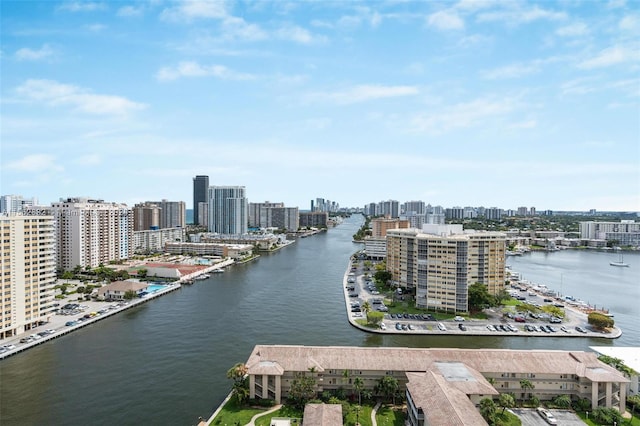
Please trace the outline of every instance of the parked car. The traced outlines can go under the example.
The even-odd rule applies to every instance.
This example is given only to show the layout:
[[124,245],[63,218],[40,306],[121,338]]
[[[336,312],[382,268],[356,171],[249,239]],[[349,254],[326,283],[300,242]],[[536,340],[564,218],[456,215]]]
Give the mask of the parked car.
[[466,331],[467,329],[465,325],[461,323],[460,324],[459,322],[458,327],[461,331]]
[[577,326],[575,327],[576,331],[577,331],[581,333],[588,333],[586,332],[588,331],[583,328],[579,326]]
[[396,329],[398,330],[402,330],[402,325],[400,323],[396,323],[395,326]]
[[380,329],[385,330],[387,329],[386,325],[384,324],[386,323],[380,323]]
[[454,319],[454,321],[460,322],[465,321],[465,318],[461,316],[455,316]]
[[551,413],[547,410],[541,407],[538,407],[537,410],[538,413],[548,424],[555,425],[557,424],[557,421],[553,414]]
[[443,323],[438,322],[437,324],[437,328],[441,331],[445,331],[447,330]]

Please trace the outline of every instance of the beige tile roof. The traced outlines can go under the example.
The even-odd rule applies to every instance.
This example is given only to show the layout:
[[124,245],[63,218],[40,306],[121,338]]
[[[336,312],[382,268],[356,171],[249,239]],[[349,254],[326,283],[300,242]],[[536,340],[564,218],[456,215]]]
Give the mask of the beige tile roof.
[[572,374],[598,381],[628,382],[629,380],[616,370],[598,361],[595,353],[550,350],[462,349],[433,349],[384,347],[380,348],[348,347],[287,346],[275,345],[256,345],[247,362],[250,374],[254,374],[251,369],[260,361],[275,361],[286,371],[306,371],[315,366],[317,371],[332,369],[343,370],[404,371],[425,372],[432,368],[435,361],[464,363],[467,367],[483,373],[502,373]]
[[[474,404],[463,391],[453,386],[442,376],[433,371],[423,373],[407,373],[408,380],[407,387],[415,407],[423,409],[426,424],[456,426],[478,426],[487,424],[479,413]],[[494,388],[492,394],[497,394]]]
[[142,290],[148,287],[148,283],[137,282],[127,281],[116,281],[102,287],[98,291],[98,295],[103,295],[108,291],[118,291],[123,292],[130,291],[137,291]]
[[334,426],[343,425],[342,418],[342,404],[306,404],[304,410],[303,421],[305,426]]

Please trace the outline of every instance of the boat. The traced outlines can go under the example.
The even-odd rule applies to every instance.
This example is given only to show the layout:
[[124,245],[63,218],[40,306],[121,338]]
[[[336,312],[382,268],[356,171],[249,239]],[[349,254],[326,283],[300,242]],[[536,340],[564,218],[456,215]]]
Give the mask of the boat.
[[611,262],[610,263],[611,266],[623,267],[627,267],[631,266],[627,263],[624,263],[623,258],[623,254],[621,253],[620,252],[619,259],[620,260]]
[[216,269],[211,272],[215,273],[224,273],[224,269]]
[[197,276],[193,279],[200,280],[204,280],[210,278],[210,275],[206,274],[201,275]]

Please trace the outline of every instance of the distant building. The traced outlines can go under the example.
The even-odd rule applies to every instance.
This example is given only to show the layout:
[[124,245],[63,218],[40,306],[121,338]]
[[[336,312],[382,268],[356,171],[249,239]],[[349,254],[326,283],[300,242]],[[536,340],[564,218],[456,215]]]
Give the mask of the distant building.
[[520,216],[527,216],[528,214],[528,212],[527,207],[518,207],[517,210],[517,215]]
[[161,227],[160,220],[161,208],[156,204],[149,202],[140,203],[133,206],[134,227],[134,231],[142,231],[154,229],[158,229]]
[[451,312],[467,312],[469,308],[468,301],[468,287],[475,283],[483,283],[491,295],[496,295],[505,288],[505,234],[493,232],[464,232],[461,225],[425,225],[422,230],[412,229],[388,230],[387,235],[387,269],[392,275],[392,280],[400,287],[416,290],[416,307]]
[[598,240],[613,241],[618,246],[631,246],[636,247],[640,246],[640,222],[636,222],[632,220],[622,220],[619,222],[607,222],[601,221],[579,222],[580,238],[587,240]]
[[202,227],[208,227],[208,216],[209,218],[208,211],[209,207],[207,202],[199,202],[198,205],[198,221],[193,223],[195,224]]
[[236,244],[214,243],[171,242],[167,242],[165,245],[165,250],[167,253],[178,254],[193,254],[203,256],[218,256],[222,258],[231,258],[238,260],[246,258],[252,255],[254,246],[250,244]]
[[404,207],[403,212],[404,214],[409,215],[410,213],[414,213],[416,215],[424,215],[425,213],[425,205],[424,201],[408,201],[404,203]]
[[364,238],[365,252],[368,258],[374,260],[382,260],[386,258],[387,252],[386,237],[376,237],[368,236]]
[[246,190],[244,186],[211,186],[209,189],[209,223],[208,230],[211,232],[228,235],[243,234],[247,233],[248,227],[248,204],[246,196]]
[[184,228],[165,228],[162,229],[138,231],[134,231],[134,251],[138,253],[157,252],[163,252],[165,249],[165,244],[172,242],[184,242],[186,229]]
[[197,175],[193,180],[193,206],[194,224],[201,224],[199,209],[198,207],[199,203],[208,203],[209,177],[204,175]]
[[17,214],[0,215],[0,232],[3,237],[3,243],[0,249],[0,286],[4,295],[0,299],[0,343],[3,339],[16,336],[37,326],[40,321],[48,321],[50,316],[54,315],[56,272],[54,218],[50,216],[25,216]]
[[153,201],[152,203],[160,207],[160,222],[159,227],[162,228],[178,228],[176,227],[185,228],[186,226],[186,203],[183,201],[169,201],[165,199],[159,201]]
[[302,228],[310,227],[315,228],[326,228],[328,225],[328,212],[299,212],[299,227]]
[[33,206],[38,204],[37,198],[26,199],[21,195],[2,195],[0,198],[0,214],[7,213],[23,213],[25,206]]
[[484,215],[486,219],[491,220],[501,220],[502,214],[502,210],[496,207],[492,207],[490,208],[485,209]]
[[57,248],[57,259],[58,267],[63,270],[70,270],[78,266],[83,268],[88,266],[94,268],[102,264],[129,258],[133,251],[133,236],[134,222],[133,211],[124,204],[113,203],[87,198],[68,198],[52,204],[49,209],[55,220]]
[[372,237],[385,237],[388,230],[397,229],[405,229],[409,228],[410,224],[409,220],[403,220],[396,218],[378,218],[371,220]]

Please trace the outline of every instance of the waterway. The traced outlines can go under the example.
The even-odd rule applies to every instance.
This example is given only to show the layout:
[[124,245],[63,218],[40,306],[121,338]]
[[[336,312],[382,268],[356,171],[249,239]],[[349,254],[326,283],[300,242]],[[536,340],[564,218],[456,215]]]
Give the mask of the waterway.
[[284,344],[427,347],[564,349],[587,350],[590,345],[638,345],[640,341],[637,304],[640,257],[624,256],[632,268],[615,268],[608,265],[610,254],[583,252],[532,253],[510,261],[512,268],[523,273],[526,279],[551,286],[563,276],[563,293],[609,307],[623,328],[623,337],[614,341],[590,338],[431,336],[381,335],[364,333],[347,324],[341,282],[351,254],[363,246],[352,242],[352,236],[362,224],[362,217],[355,215],[328,232],[299,240],[293,245],[244,265],[236,265],[223,274],[216,274],[192,285],[0,362],[0,422],[3,426],[41,424],[90,425],[195,425],[198,416],[208,417],[228,393],[231,384],[225,373],[235,362],[245,362],[255,344]]

